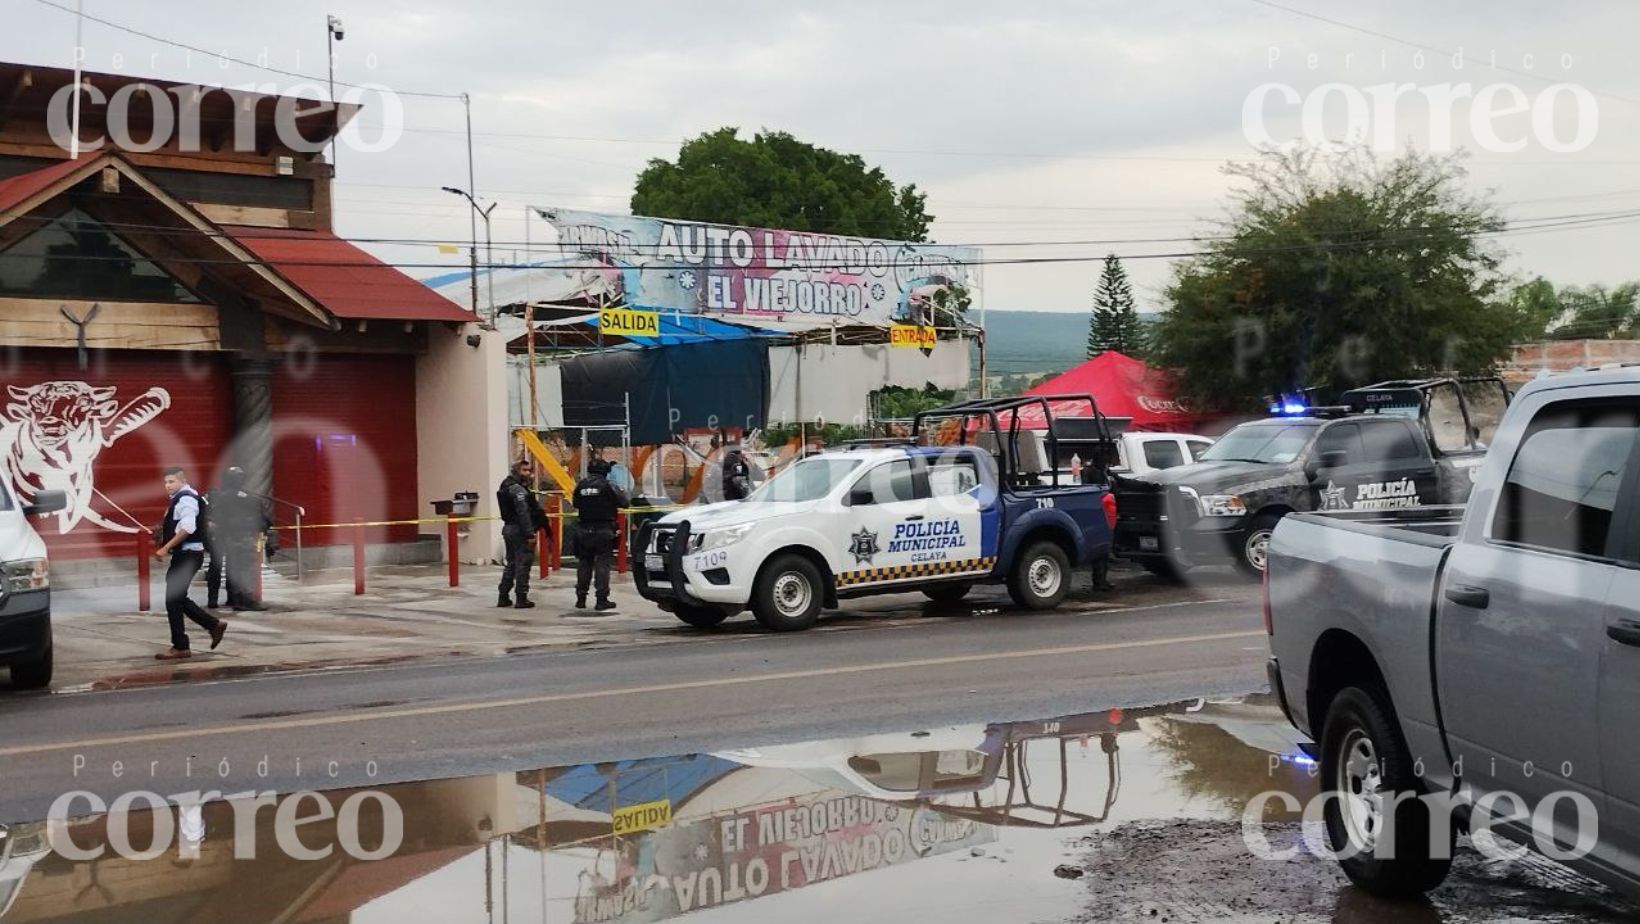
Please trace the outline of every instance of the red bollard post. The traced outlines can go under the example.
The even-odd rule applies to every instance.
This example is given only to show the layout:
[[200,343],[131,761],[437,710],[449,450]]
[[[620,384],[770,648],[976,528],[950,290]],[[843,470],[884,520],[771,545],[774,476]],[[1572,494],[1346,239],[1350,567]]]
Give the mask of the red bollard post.
[[618,517],[616,534],[617,548],[617,573],[626,574],[629,570],[627,534],[630,514],[623,513]]
[[458,521],[452,513],[447,519],[446,534],[449,575],[449,587],[459,587]]
[[354,591],[356,595],[363,595],[365,591],[365,558],[364,527],[361,521],[356,521],[353,530],[353,551]]
[[137,558],[138,604],[139,611],[148,612],[151,607],[151,573],[152,539],[147,530],[137,532]]
[[552,532],[550,528],[537,531],[537,552],[539,563],[539,575],[540,579],[545,579],[550,575],[551,544]]

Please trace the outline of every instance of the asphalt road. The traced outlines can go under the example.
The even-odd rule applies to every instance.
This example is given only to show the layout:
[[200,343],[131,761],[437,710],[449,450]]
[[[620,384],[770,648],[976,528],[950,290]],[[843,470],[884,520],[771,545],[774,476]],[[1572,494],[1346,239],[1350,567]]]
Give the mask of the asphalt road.
[[1222,588],[1202,600],[1114,609],[1075,606],[1041,614],[974,606],[951,618],[887,618],[795,635],[730,632],[679,636],[675,643],[262,677],[78,695],[0,697],[0,822],[39,820],[60,794],[79,789],[110,799],[122,793],[318,789],[697,751],[969,722],[1020,720],[1263,689],[1267,648],[1256,603],[1246,588]]

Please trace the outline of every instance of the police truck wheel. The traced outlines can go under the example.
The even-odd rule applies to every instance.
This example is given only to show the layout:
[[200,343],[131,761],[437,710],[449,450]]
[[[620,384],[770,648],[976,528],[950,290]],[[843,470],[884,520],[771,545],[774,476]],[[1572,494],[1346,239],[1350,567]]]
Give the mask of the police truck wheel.
[[[1322,726],[1320,776],[1325,801],[1323,816],[1329,840],[1347,877],[1363,890],[1382,897],[1401,899],[1416,897],[1440,884],[1450,869],[1455,836],[1451,819],[1433,819],[1430,805],[1417,797],[1417,768],[1400,733],[1386,694],[1374,686],[1345,688],[1333,699]],[[1446,835],[1439,844],[1431,844],[1431,831],[1434,824],[1445,825]],[[1393,850],[1388,849],[1387,837],[1393,837]]]
[[1057,543],[1047,540],[1038,540],[1026,548],[1017,559],[1007,581],[1008,590],[1014,602],[1020,607],[1036,610],[1050,609],[1057,606],[1067,594],[1070,582],[1069,558]]
[[963,599],[973,587],[969,583],[944,583],[922,588],[921,592],[932,601],[942,603],[954,603]]
[[703,629],[713,628],[720,624],[728,618],[728,613],[718,607],[702,606],[693,606],[679,603],[674,605],[672,612],[678,619],[693,627]]
[[54,667],[52,651],[49,647],[43,657],[35,661],[21,664],[14,664],[10,669],[11,684],[17,689],[28,690],[42,689],[48,687],[53,677]]
[[814,564],[800,555],[786,554],[777,557],[765,565],[754,587],[752,609],[755,617],[764,627],[777,632],[796,631],[811,627],[818,619],[824,595],[821,575]]
[[1238,567],[1246,573],[1253,576],[1260,576],[1267,567],[1270,540],[1280,517],[1274,514],[1260,514],[1243,534],[1236,560]]

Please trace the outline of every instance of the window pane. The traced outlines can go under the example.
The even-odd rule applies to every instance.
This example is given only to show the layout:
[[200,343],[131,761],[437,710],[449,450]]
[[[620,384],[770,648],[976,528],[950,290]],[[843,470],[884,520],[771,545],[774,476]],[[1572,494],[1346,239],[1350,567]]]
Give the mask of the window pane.
[[1183,464],[1183,454],[1177,443],[1171,440],[1165,441],[1158,441],[1154,440],[1144,443],[1144,453],[1147,462],[1152,468],[1161,469],[1169,468]]
[[97,300],[196,303],[200,300],[165,271],[96,220],[78,209],[70,209],[0,253],[0,295]]
[[1188,443],[1193,460],[1199,461],[1212,443],[1204,440],[1193,440]]
[[931,494],[936,497],[961,495],[971,490],[979,484],[978,472],[972,460],[937,461],[930,470],[930,484]]
[[1634,443],[1640,415],[1632,404],[1591,402],[1554,405],[1540,413],[1530,426],[1513,461],[1500,498],[1492,527],[1492,539],[1585,555],[1604,555],[1619,491]]
[[873,502],[879,504],[915,499],[915,482],[910,461],[905,459],[878,466],[867,473],[859,487],[869,488],[873,495]]
[[1340,423],[1328,426],[1317,440],[1312,458],[1320,460],[1323,454],[1329,452],[1344,452],[1346,457],[1342,464],[1355,464],[1363,461],[1365,455],[1360,436],[1360,427],[1354,423]]
[[1413,431],[1402,423],[1362,423],[1360,433],[1364,449],[1364,460],[1370,462],[1381,462],[1414,459],[1420,458],[1421,454]]

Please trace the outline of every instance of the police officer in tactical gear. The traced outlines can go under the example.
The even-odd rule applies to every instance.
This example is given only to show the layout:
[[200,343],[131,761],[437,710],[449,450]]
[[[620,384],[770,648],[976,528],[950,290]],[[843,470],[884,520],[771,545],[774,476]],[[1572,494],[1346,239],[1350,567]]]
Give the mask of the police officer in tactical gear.
[[596,609],[602,611],[616,609],[610,598],[609,578],[612,556],[617,540],[617,519],[620,509],[628,504],[627,496],[607,478],[613,466],[607,460],[595,459],[589,463],[588,472],[575,486],[573,500],[578,516],[574,540],[577,559],[576,608],[584,610],[589,586],[596,579]]
[[528,598],[533,539],[537,531],[548,528],[547,518],[530,486],[533,473],[532,463],[527,459],[516,462],[508,476],[501,483],[497,492],[497,508],[503,521],[504,557],[497,607],[533,608],[536,604]]
[[160,544],[152,553],[157,560],[171,559],[167,572],[165,599],[171,637],[171,647],[155,656],[160,660],[169,661],[190,658],[192,653],[184,620],[191,620],[208,633],[212,650],[220,644],[227,627],[226,623],[209,614],[189,597],[189,586],[203,564],[205,545],[199,534],[203,534],[208,520],[207,506],[200,496],[188,483],[182,468],[173,466],[164,470],[164,484],[168,497],[168,505],[160,529]]
[[722,466],[722,488],[724,501],[743,501],[753,490],[751,468],[743,451],[738,445],[732,444],[725,451]]
[[207,579],[209,605],[215,606],[219,577],[225,563],[227,583],[227,603],[237,611],[259,611],[267,609],[255,597],[255,576],[259,561],[256,546],[257,538],[271,526],[261,498],[245,490],[246,474],[242,468],[235,466],[225,470],[220,486],[208,495],[211,512],[211,525],[206,540],[212,559]]

